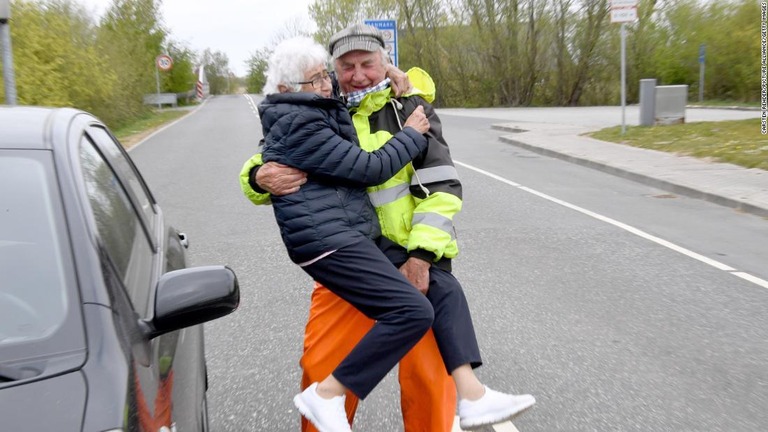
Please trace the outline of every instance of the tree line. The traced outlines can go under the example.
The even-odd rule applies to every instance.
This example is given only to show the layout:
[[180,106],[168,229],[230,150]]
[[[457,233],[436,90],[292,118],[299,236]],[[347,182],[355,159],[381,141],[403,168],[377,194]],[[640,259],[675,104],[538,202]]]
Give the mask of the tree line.
[[[222,94],[233,90],[229,85],[229,68],[226,54],[208,49],[200,53],[193,51],[182,42],[174,40],[162,23],[160,0],[113,0],[98,20],[73,0],[14,0],[11,4],[11,19],[10,23],[13,58],[18,103],[23,105],[72,106],[92,113],[112,127],[119,127],[145,115],[152,108],[143,104],[143,95],[157,91],[155,58],[161,54],[167,54],[174,60],[171,71],[160,73],[160,92],[185,93],[193,90],[197,79],[197,66],[204,65],[211,94]],[[0,86],[0,99],[5,100],[4,86]]]
[[[314,0],[309,9],[317,31],[308,34],[303,23],[288,23],[286,30],[275,36],[271,46],[258,48],[250,58],[245,82],[250,93],[262,91],[267,58],[278,41],[297,34],[310,35],[324,45],[333,33],[351,24],[368,19],[395,19],[398,24],[399,59],[402,70],[417,65],[431,73],[438,87],[438,106],[565,106],[619,104],[620,83],[620,24],[611,23],[609,0]],[[233,92],[240,80],[230,74],[227,54],[209,49],[197,53],[173,38],[162,24],[159,0],[113,0],[98,20],[74,0],[13,0],[11,30],[18,103],[30,105],[73,106],[93,113],[116,128],[146,114],[149,107],[143,105],[143,94],[156,92],[155,57],[162,53],[172,56],[175,65],[170,72],[161,73],[161,92],[186,93],[195,87],[197,66],[204,64],[212,95]],[[659,85],[688,84],[690,101],[697,100],[699,89],[699,51],[704,45],[706,73],[703,92],[706,99],[756,103],[760,94],[760,0],[638,0],[638,21],[627,25],[627,102],[637,103],[640,78],[656,78]],[[0,98],[6,98],[0,85]]]
[[[368,19],[393,19],[397,21],[399,61],[401,69],[419,65],[435,78],[438,92],[437,105],[450,107],[615,105],[620,103],[620,24],[610,22],[610,0],[314,0],[309,12],[318,29],[313,35],[318,42],[326,43],[332,34],[348,25]],[[655,78],[658,85],[689,85],[689,102],[698,101],[700,68],[699,53],[703,44],[705,70],[704,99],[746,102],[758,102],[760,93],[760,1],[754,0],[638,0],[638,21],[626,25],[627,103],[639,102],[639,79]],[[252,56],[247,80],[250,91],[257,92],[263,84],[263,70],[271,48],[266,46]]]

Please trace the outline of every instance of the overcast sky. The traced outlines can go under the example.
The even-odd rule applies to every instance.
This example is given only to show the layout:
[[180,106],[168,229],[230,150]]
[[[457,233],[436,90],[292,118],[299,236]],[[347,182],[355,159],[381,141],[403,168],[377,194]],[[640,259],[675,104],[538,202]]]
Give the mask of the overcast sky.
[[[199,52],[206,48],[227,53],[231,70],[238,76],[243,76],[246,72],[245,62],[253,52],[270,44],[275,35],[284,31],[289,23],[301,22],[308,26],[313,26],[308,14],[308,8],[312,0],[162,0],[162,13],[165,24],[171,34],[172,39],[185,42],[192,49]],[[74,0],[100,16],[111,0]]]

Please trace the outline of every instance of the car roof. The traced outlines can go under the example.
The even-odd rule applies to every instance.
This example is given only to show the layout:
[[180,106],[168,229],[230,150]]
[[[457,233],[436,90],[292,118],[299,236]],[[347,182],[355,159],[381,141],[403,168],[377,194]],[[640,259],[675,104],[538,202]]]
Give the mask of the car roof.
[[71,122],[74,117],[84,112],[70,108],[54,108],[30,106],[2,106],[0,110],[0,149],[50,149],[52,145],[50,134],[54,128],[62,127],[66,128]]

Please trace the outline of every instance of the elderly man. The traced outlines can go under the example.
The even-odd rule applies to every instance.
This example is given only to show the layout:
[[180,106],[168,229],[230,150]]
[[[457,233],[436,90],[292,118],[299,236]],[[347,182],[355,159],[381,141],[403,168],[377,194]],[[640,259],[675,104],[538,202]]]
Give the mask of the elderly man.
[[[368,189],[369,196],[376,209],[383,236],[390,241],[384,249],[390,259],[416,288],[429,297],[448,290],[452,291],[451,301],[467,303],[459,283],[451,274],[451,260],[459,253],[452,221],[462,207],[461,186],[446,143],[442,136],[441,123],[427,100],[434,96],[434,84],[421,70],[412,70],[408,73],[415,85],[410,93],[400,98],[394,98],[387,78],[387,57],[382,36],[375,28],[358,24],[333,35],[329,44],[339,84],[347,100],[361,148],[370,151],[379,148],[400,129],[405,118],[418,106],[423,106],[430,122],[428,151],[383,184]],[[406,432],[451,431],[456,409],[456,389],[438,350],[434,335],[431,330],[400,362],[401,404]],[[372,321],[321,285],[317,285],[312,295],[310,314],[305,333],[304,353],[301,362],[304,372],[302,388],[329,375],[373,325]],[[247,197],[257,204],[269,202],[264,190],[276,194],[294,193],[303,183],[305,174],[292,168],[269,163],[260,168],[260,155],[256,155],[245,164],[241,173],[241,184]],[[473,366],[481,365],[479,348],[471,343],[463,354],[462,361]],[[353,394],[347,394],[347,416],[351,423],[358,400]],[[484,395],[482,386],[477,386],[478,394],[462,395],[472,401]],[[315,430],[303,419],[302,431]],[[469,332],[475,340],[470,318]]]

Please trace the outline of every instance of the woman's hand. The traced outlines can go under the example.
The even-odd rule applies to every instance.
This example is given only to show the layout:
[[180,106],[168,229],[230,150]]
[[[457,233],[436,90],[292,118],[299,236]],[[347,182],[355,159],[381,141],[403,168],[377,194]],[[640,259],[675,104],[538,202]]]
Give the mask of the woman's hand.
[[409,126],[413,128],[422,134],[426,133],[430,129],[430,124],[424,112],[424,107],[420,105],[416,107],[416,108],[408,118],[403,126],[404,128]]
[[391,82],[390,84],[395,94],[395,97],[399,97],[411,91],[412,86],[408,77],[406,73],[402,71],[394,65],[388,63],[386,66],[386,76],[390,78]]

